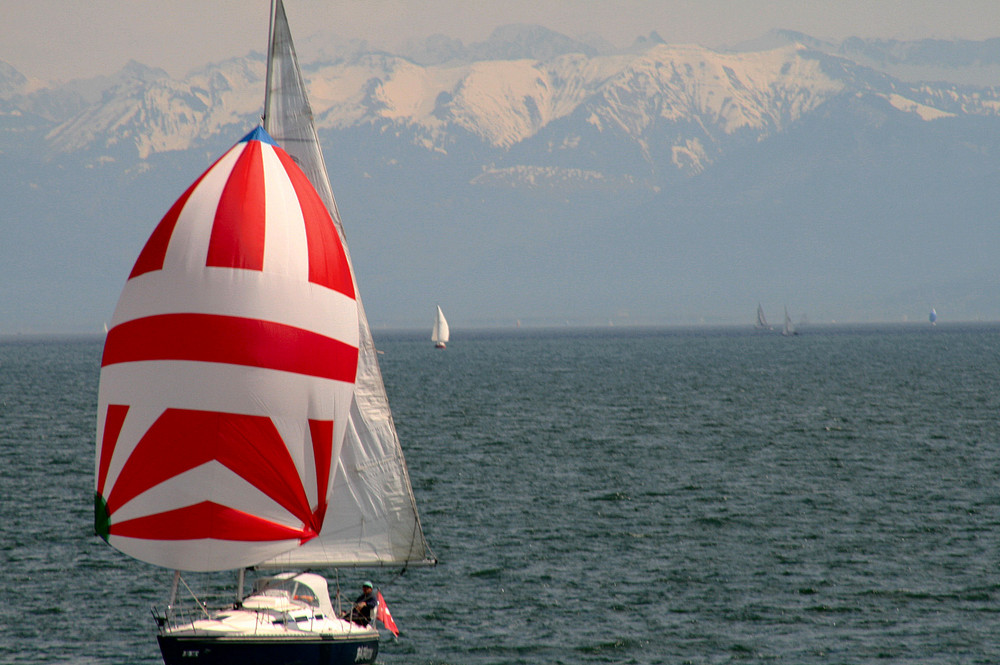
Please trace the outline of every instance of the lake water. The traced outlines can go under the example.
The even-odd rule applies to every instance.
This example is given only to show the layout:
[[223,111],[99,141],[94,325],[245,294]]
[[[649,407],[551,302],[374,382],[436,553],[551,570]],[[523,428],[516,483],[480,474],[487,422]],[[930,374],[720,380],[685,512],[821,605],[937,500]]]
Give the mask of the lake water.
[[[1000,655],[1000,326],[916,326],[854,328],[804,327],[797,338],[738,330],[603,330],[455,334],[446,351],[435,351],[425,335],[376,335],[382,367],[428,540],[441,562],[435,569],[340,571],[340,582],[352,597],[363,575],[377,581],[402,631],[399,641],[384,640],[379,661],[387,665],[613,663],[998,663]],[[172,573],[130,560],[93,535],[93,455],[100,340],[7,340],[0,343],[0,562],[0,663],[160,663],[149,608],[166,602]],[[209,604],[228,602],[232,575],[189,576]]]

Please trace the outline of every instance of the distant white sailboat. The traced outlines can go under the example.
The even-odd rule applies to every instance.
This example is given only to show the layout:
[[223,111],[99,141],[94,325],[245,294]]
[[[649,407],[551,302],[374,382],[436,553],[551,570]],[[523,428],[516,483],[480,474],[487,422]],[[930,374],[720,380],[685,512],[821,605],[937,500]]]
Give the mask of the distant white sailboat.
[[936,325],[937,315],[936,311],[933,307],[932,309],[929,316],[929,320],[931,324],[932,325]]
[[757,321],[755,325],[755,329],[760,330],[773,330],[773,328],[767,321],[761,304],[758,304],[757,313]]
[[798,334],[794,326],[788,313],[787,307],[785,307],[784,312],[784,327],[783,325],[782,335],[787,336],[792,336]]
[[431,339],[435,344],[435,348],[442,349],[446,348],[446,343],[449,341],[450,333],[448,324],[439,305],[437,307],[436,319],[433,326]]

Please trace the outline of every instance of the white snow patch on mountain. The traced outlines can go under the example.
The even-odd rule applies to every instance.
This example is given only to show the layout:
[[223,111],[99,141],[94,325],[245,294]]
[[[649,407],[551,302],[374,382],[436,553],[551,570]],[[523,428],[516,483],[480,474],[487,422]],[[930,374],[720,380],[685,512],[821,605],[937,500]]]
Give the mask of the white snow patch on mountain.
[[675,145],[672,149],[672,162],[679,169],[693,173],[700,173],[705,169],[709,162],[708,156],[702,143],[696,138],[685,140],[683,145]]
[[592,121],[600,127],[610,123],[633,135],[640,135],[658,119],[673,120],[699,118],[729,135],[744,128],[762,131],[779,130],[844,89],[843,84],[828,77],[822,70],[818,61],[804,56],[802,47],[790,46],[770,51],[743,53],[718,53],[702,47],[658,45],[637,58],[603,92],[609,103]]
[[235,124],[248,129],[258,122],[262,107],[262,96],[260,92],[264,74],[263,62],[240,58],[221,67],[205,69],[182,82],[164,78],[147,85],[129,81],[108,94],[102,104],[95,105],[53,129],[47,137],[54,148],[66,152],[97,145],[108,149],[131,145],[143,160],[153,153],[187,149],[195,142],[216,135],[222,127]]
[[635,177],[627,175],[610,176],[602,172],[588,169],[519,165],[505,168],[488,167],[469,182],[473,185],[488,185],[512,188],[522,186],[533,188],[555,188],[563,190],[578,189],[618,190],[640,186],[639,181]]
[[898,94],[892,93],[890,94],[881,96],[887,99],[892,106],[897,109],[909,113],[913,113],[920,117],[922,120],[929,121],[946,117],[954,117],[955,114],[940,110],[932,107],[906,98]]

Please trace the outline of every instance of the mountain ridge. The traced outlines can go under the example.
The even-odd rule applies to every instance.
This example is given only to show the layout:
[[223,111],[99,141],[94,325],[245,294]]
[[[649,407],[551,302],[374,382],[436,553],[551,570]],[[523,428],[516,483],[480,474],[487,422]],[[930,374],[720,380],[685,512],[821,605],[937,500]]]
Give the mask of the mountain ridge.
[[[633,323],[741,320],[746,301],[812,299],[811,320],[865,316],[899,318],[913,308],[914,284],[972,284],[970,276],[995,274],[994,198],[991,178],[1000,174],[1000,94],[997,87],[954,82],[910,82],[847,55],[864,49],[780,31],[741,51],[666,44],[655,33],[615,52],[531,26],[514,26],[470,47],[436,37],[437,55],[422,64],[417,57],[363,49],[357,42],[302,63],[330,172],[362,279],[378,286],[366,299],[375,322],[406,326],[417,318],[421,294],[450,296],[459,321],[531,320],[533,308],[555,320],[606,321],[613,312],[630,310]],[[38,85],[8,66],[0,66],[0,150],[11,159],[0,161],[13,241],[0,249],[5,284],[22,284],[0,298],[0,313],[95,322],[148,232],[191,177],[259,121],[264,72],[263,56],[253,51],[174,78],[133,61],[115,75],[53,86]],[[50,275],[75,270],[81,298],[69,303],[54,283],[45,297],[25,297],[39,288],[23,281],[43,270]],[[909,50],[870,42],[876,52],[904,53],[889,65],[915,66]],[[962,59],[925,55],[921,62],[961,69]],[[992,301],[983,294],[964,294],[951,310]],[[890,259],[880,249],[895,239],[905,252]],[[988,312],[966,311],[966,317],[1000,316],[1000,303]],[[951,240],[939,232],[945,220],[956,227]],[[811,277],[791,281],[781,265]],[[74,244],[94,253],[89,259],[67,249]],[[34,266],[22,258],[34,251],[41,257]],[[872,183],[885,183],[886,197]]]

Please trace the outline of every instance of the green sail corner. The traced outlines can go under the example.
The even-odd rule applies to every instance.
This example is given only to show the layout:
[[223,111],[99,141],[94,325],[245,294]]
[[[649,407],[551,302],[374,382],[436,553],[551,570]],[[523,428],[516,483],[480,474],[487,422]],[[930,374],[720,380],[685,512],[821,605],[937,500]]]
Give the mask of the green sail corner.
[[108,512],[106,500],[100,494],[95,492],[95,519],[94,526],[95,534],[108,541],[110,529],[110,516]]

